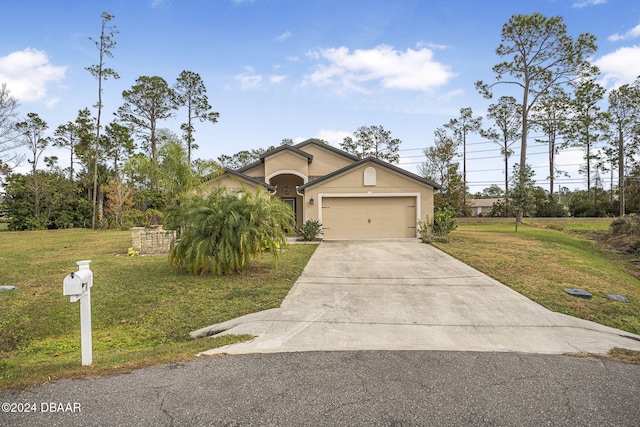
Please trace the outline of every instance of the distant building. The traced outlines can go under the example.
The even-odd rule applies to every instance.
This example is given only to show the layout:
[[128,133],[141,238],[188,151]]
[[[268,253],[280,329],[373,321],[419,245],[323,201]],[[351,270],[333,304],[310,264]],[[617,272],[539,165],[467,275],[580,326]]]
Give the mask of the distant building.
[[482,199],[468,199],[467,202],[471,209],[471,216],[487,216],[495,203],[505,201],[501,198],[484,198]]

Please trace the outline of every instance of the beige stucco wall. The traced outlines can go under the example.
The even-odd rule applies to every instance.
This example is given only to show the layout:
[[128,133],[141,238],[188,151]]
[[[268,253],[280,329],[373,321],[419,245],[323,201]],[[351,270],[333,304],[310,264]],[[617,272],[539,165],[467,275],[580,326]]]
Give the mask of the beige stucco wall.
[[263,162],[243,172],[246,175],[264,181],[266,176],[271,176],[279,171],[295,171],[300,174],[305,176],[309,180],[324,176],[334,171],[354,163],[354,160],[345,157],[314,144],[308,144],[299,149],[313,156],[312,162],[308,163],[308,159],[290,151],[284,150],[271,156],[265,158]]
[[287,173],[296,172],[304,177],[305,183],[309,173],[309,167],[307,158],[290,151],[285,150],[265,158],[264,165],[264,175],[266,180],[271,177],[280,172]]
[[211,193],[214,189],[219,188],[226,188],[230,190],[235,191],[243,189],[250,191],[256,191],[258,185],[240,178],[230,174],[226,173],[221,176],[213,179],[205,183],[202,188],[204,193],[207,194]]
[[264,173],[264,165],[265,164],[261,163],[252,168],[242,172],[243,174],[253,178],[259,179],[259,180],[263,181],[265,176]]
[[309,166],[309,177],[321,177],[351,164],[355,161],[337,154],[313,144],[308,144],[300,149],[314,156],[312,162]]
[[[433,203],[433,188],[395,172],[388,170],[373,163],[368,162],[363,165],[334,178],[320,183],[305,190],[304,201],[304,221],[311,219],[319,219],[321,215],[321,196],[326,197],[333,195],[360,197],[366,197],[383,196],[402,196],[419,195],[419,211],[415,212],[419,215],[418,220],[424,221],[427,215],[432,221],[434,208]],[[364,170],[370,166],[376,169],[376,186],[364,186]],[[309,202],[311,198],[315,199],[313,206]]]

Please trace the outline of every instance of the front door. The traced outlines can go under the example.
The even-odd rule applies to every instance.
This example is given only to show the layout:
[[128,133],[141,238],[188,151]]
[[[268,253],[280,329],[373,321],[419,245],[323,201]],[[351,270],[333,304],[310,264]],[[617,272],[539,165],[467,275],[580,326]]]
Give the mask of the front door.
[[[296,199],[294,198],[285,198],[281,199],[284,203],[290,206],[292,210],[294,219],[296,219],[296,223],[297,223],[296,206]],[[292,230],[288,230],[286,231],[290,231]]]

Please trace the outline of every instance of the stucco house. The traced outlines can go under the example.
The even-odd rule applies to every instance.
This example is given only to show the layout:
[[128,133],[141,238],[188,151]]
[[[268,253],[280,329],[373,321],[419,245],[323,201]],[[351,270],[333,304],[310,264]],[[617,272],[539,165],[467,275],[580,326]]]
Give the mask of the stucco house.
[[467,202],[471,209],[471,216],[487,216],[490,212],[494,205],[499,202],[503,202],[505,200],[501,198],[488,198],[484,199],[469,199]]
[[253,190],[260,186],[264,187],[276,197],[289,204],[295,213],[296,222],[298,226],[311,219],[322,222],[323,238],[418,237],[418,221],[433,217],[434,189],[441,188],[437,184],[374,157],[362,159],[315,139],[310,139],[295,145],[283,145],[261,155],[259,161],[236,170],[228,170],[204,184],[210,188],[220,186],[234,190],[242,188]]

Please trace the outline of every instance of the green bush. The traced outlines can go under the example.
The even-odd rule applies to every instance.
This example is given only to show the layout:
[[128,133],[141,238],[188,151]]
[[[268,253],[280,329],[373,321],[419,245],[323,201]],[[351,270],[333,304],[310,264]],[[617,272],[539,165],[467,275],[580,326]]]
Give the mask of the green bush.
[[448,206],[446,207],[436,209],[434,213],[434,220],[430,224],[427,216],[426,222],[419,221],[418,226],[418,231],[421,236],[421,240],[425,243],[438,242],[446,243],[449,241],[448,234],[457,228],[456,211],[454,208]]
[[418,221],[418,232],[423,243],[431,243],[432,241],[431,237],[431,232],[430,228],[431,226],[428,221],[428,215],[425,222],[422,221]]
[[449,233],[457,228],[456,214],[456,210],[451,207],[446,207],[438,209],[434,212],[434,220],[432,226],[432,231],[434,235],[439,236],[447,236]]
[[8,230],[16,230],[58,229],[72,227],[85,227],[90,224],[91,214],[91,204],[86,199],[80,185],[56,174],[39,170],[38,175],[11,174],[7,177],[4,186],[4,199],[1,207],[2,213],[8,220]]
[[306,241],[312,241],[317,239],[320,235],[322,231],[322,224],[317,220],[307,220],[303,225],[303,226],[298,229],[298,236]]

